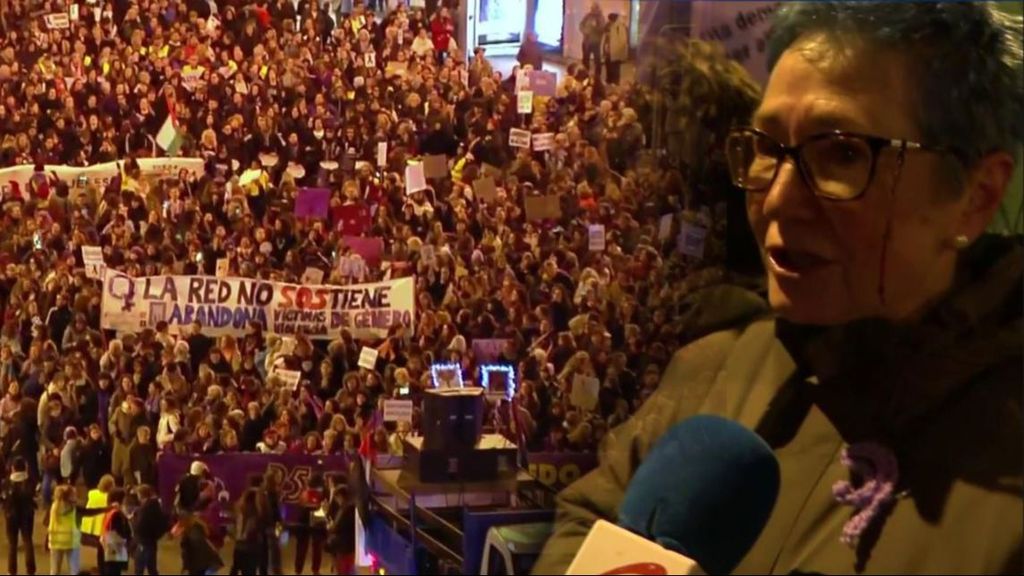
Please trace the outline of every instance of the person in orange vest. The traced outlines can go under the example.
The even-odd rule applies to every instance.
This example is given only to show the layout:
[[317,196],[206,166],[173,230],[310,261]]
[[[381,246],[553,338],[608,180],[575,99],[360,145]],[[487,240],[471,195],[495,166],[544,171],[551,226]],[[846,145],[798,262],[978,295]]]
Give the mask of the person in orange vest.
[[128,544],[133,535],[129,519],[122,509],[122,505],[125,497],[125,491],[120,488],[115,488],[108,494],[108,504],[110,509],[104,517],[101,538],[105,558],[102,573],[109,576],[120,576],[128,565]]

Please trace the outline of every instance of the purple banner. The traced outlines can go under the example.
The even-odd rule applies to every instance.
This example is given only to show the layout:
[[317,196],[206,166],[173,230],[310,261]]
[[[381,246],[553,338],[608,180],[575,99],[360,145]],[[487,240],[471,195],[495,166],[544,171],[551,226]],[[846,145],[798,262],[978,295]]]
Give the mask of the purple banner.
[[207,465],[216,484],[217,492],[226,491],[232,505],[250,485],[250,479],[263,476],[269,471],[274,471],[279,477],[282,495],[283,512],[286,522],[296,520],[298,516],[298,503],[302,494],[308,487],[308,481],[315,472],[347,474],[346,457],[341,455],[325,456],[291,455],[274,455],[247,453],[195,456],[181,456],[169,454],[161,454],[158,461],[160,484],[160,497],[165,507],[173,507],[176,485],[188,471],[192,462],[199,460]]
[[352,249],[352,251],[361,256],[368,266],[376,268],[380,265],[384,249],[384,243],[382,238],[377,237],[344,236],[342,240],[344,244]]
[[294,212],[296,218],[313,218],[326,219],[328,215],[331,192],[329,188],[299,188],[295,200]]
[[553,72],[533,70],[528,73],[530,90],[537,96],[548,97],[556,97],[557,75]]
[[598,461],[597,456],[592,453],[566,453],[544,452],[542,453],[528,453],[529,472],[532,476],[544,484],[558,490],[562,490],[582,476],[597,467]]
[[478,364],[483,363],[496,362],[503,351],[505,346],[511,340],[507,339],[472,339],[472,349],[474,358]]

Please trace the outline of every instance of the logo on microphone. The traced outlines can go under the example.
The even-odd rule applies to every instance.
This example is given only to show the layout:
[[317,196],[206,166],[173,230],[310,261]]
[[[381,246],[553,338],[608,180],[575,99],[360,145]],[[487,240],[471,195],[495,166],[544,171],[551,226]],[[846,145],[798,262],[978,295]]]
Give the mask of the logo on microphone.
[[614,576],[625,576],[629,575],[648,576],[667,576],[669,573],[666,567],[660,564],[652,562],[643,562],[639,563],[634,563],[622,566],[603,572],[603,575]]

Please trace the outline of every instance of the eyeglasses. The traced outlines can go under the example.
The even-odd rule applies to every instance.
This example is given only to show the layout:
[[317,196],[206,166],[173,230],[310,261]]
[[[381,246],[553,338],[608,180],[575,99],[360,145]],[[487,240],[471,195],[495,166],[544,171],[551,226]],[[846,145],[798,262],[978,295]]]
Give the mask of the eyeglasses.
[[732,181],[736,186],[748,192],[757,193],[767,192],[773,184],[786,157],[793,158],[800,175],[816,196],[837,201],[853,200],[862,196],[872,182],[880,150],[897,147],[900,151],[917,150],[948,154],[956,152],[946,148],[934,147],[903,139],[892,139],[843,131],[834,131],[813,135],[795,146],[787,146],[760,130],[750,127],[739,127],[731,130],[726,141],[726,153]]

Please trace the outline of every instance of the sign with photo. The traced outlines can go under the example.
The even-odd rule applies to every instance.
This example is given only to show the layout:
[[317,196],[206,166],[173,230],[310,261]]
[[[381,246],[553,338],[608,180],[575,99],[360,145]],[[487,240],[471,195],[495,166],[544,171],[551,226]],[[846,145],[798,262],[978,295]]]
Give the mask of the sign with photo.
[[530,148],[531,144],[531,133],[525,130],[513,128],[509,133],[509,146],[517,148]]

